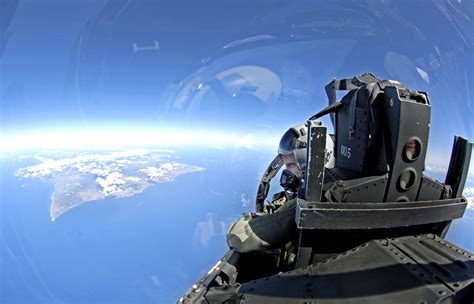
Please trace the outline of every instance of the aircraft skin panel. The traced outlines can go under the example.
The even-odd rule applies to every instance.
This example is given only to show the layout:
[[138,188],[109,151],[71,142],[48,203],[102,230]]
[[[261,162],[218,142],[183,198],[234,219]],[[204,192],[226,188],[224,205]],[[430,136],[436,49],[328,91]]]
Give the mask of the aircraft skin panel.
[[[449,303],[464,303],[474,290],[474,255],[459,248],[443,239],[431,234],[387,239],[373,240],[333,257],[311,265],[265,278],[254,280],[241,285],[235,284],[224,289],[220,287],[212,287],[197,297],[182,298],[184,303],[220,303],[233,300],[237,303],[311,303],[331,304],[336,303]],[[194,295],[190,289],[189,295]],[[225,256],[230,257],[230,252]]]

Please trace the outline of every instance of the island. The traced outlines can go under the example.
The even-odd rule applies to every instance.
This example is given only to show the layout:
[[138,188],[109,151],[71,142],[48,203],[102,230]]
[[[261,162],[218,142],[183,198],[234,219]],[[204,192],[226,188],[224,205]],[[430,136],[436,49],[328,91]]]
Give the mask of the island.
[[95,153],[86,153],[82,152],[66,157],[52,157],[36,156],[37,164],[21,168],[15,174],[20,178],[31,178],[47,180],[53,183],[54,189],[51,197],[50,214],[52,222],[69,210],[86,202],[99,201],[109,197],[118,198],[129,197],[142,192],[153,184],[173,181],[179,175],[205,170],[200,167],[176,162],[170,151],[136,150],[122,151]]

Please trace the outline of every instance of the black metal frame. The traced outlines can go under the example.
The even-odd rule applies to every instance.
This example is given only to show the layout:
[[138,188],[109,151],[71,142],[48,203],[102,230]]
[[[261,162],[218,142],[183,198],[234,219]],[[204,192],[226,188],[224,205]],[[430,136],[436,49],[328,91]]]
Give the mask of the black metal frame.
[[[470,162],[472,146],[466,139],[455,137],[449,170],[446,179],[446,186],[423,175],[430,120],[430,103],[426,94],[407,90],[401,91],[398,87],[387,85],[384,89],[383,103],[375,106],[379,107],[386,124],[383,131],[384,145],[389,172],[385,175],[345,179],[337,175],[333,175],[334,182],[329,191],[324,192],[324,174],[326,170],[324,164],[326,129],[321,123],[312,120],[308,120],[308,162],[305,174],[304,194],[298,198],[295,216],[297,231],[295,242],[297,255],[295,268],[308,265],[319,251],[315,246],[322,230],[326,233],[331,230],[347,231],[347,237],[359,230],[373,231],[383,229],[396,231],[402,227],[414,227],[409,230],[410,234],[427,233],[444,234],[452,220],[463,216],[468,202],[461,196]],[[404,159],[405,144],[412,138],[416,138],[421,145],[418,157],[413,160]],[[415,172],[415,181],[409,189],[401,189],[398,184],[401,174],[409,169]],[[347,138],[340,138],[341,134],[336,134],[336,150]],[[339,114],[336,110],[337,128],[344,130],[348,127],[344,124],[339,125]],[[367,200],[360,193],[370,192],[375,199]],[[360,108],[356,108],[356,112],[363,116]],[[349,170],[344,162],[343,170]],[[323,198],[323,194],[332,196]],[[366,143],[361,139],[361,145]]]
[[467,201],[463,198],[456,198],[452,199],[427,201],[399,202],[363,203],[338,203],[316,202],[308,202],[302,199],[298,199],[295,220],[298,229],[364,229],[391,228],[442,222],[462,217],[467,205]]
[[450,185],[453,191],[453,197],[461,197],[467,177],[473,146],[474,144],[469,142],[465,139],[459,136],[455,136],[453,146],[449,167],[446,178],[445,184]]

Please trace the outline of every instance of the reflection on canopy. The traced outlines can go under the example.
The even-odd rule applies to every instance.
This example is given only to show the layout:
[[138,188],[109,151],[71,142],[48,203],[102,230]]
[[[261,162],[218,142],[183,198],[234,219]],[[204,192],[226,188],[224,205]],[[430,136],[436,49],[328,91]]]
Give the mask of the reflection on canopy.
[[220,108],[227,107],[231,108],[236,107],[258,108],[264,104],[274,102],[279,96],[281,92],[282,86],[280,79],[275,73],[266,68],[258,66],[238,66],[217,73],[217,74],[209,79],[205,79],[201,74],[190,80],[178,93],[174,101],[173,106],[179,110],[186,106],[188,111],[195,111],[202,108],[210,110],[211,106]]

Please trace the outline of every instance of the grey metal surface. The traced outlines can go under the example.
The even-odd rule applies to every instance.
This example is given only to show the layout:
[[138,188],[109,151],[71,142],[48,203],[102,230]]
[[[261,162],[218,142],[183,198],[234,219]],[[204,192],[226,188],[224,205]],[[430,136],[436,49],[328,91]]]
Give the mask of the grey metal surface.
[[382,202],[383,200],[388,179],[387,174],[380,176],[372,176],[352,179],[345,181],[339,180],[329,189],[329,193],[325,194],[327,198],[330,194],[331,201],[342,202]]
[[205,304],[208,302],[204,298],[209,288],[213,286],[218,284],[224,274],[223,271],[226,268],[235,264],[236,260],[238,260],[240,255],[239,253],[232,250],[229,250],[212,268],[177,301],[177,303],[202,303],[203,299]]
[[308,123],[308,143],[307,156],[308,164],[305,173],[305,181],[306,185],[305,190],[305,197],[309,198],[314,201],[321,201],[324,177],[326,138],[326,128],[321,123],[309,120]]
[[431,200],[442,199],[443,192],[445,191],[445,187],[444,184],[442,184],[434,180],[427,176],[423,176],[421,182],[420,187],[417,198],[418,201]]
[[[390,168],[389,182],[386,195],[384,201],[412,201],[416,199],[421,181],[422,173],[424,169],[429,133],[431,107],[428,101],[426,103],[416,102],[408,97],[401,97],[402,92],[395,87],[386,87],[384,95],[385,117],[386,121],[385,126],[390,134],[390,136],[385,138],[388,146],[386,150]],[[409,161],[404,157],[403,152],[409,139],[414,139],[418,141],[421,149],[417,158]],[[410,170],[415,174],[415,179],[412,185],[406,189],[400,189],[400,178],[403,172]]]
[[295,218],[297,227],[303,229],[364,229],[385,228],[409,226],[446,221],[462,217],[467,205],[467,201],[461,198],[459,199],[448,199],[444,200],[405,202],[355,203],[334,203],[308,202],[299,198]]
[[474,282],[474,259],[471,253],[462,250],[444,240],[432,235],[426,236],[412,236],[393,239],[384,239],[369,242],[326,260],[303,268],[243,284],[239,289],[240,303],[376,303],[449,303],[462,303],[458,297],[461,290]]

